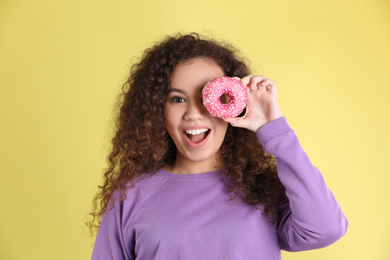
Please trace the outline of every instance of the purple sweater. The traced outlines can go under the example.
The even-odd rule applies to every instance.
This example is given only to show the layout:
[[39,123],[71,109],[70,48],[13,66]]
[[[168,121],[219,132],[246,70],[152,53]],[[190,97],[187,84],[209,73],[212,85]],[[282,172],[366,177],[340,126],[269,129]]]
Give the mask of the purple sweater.
[[127,191],[126,201],[117,202],[113,209],[105,212],[97,236],[91,259],[170,259],[214,259],[233,260],[264,259],[268,260],[281,259],[281,250],[298,251],[320,248],[332,244],[345,234],[348,227],[348,223],[332,193],[327,187],[321,174],[312,164],[300,145],[294,131],[288,125],[285,118],[280,118],[262,127],[256,135],[267,152],[275,156],[279,177],[286,189],[286,194],[279,204],[280,220],[277,224],[270,224],[269,220],[259,210],[238,200],[230,200],[232,194],[228,190],[228,185],[219,171],[196,174],[180,175],[172,174],[162,170],[151,176],[141,178],[135,186]]

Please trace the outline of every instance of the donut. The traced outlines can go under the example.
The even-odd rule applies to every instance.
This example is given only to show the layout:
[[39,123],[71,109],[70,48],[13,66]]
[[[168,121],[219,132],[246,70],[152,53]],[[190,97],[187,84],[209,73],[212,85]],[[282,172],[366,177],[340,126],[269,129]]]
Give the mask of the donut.
[[[220,118],[224,118],[235,117],[242,113],[242,112],[246,106],[247,98],[247,92],[246,87],[240,80],[236,78],[226,77],[219,77],[211,80],[203,87],[202,92],[203,104],[207,110],[212,116]],[[225,94],[225,95],[229,96],[229,100],[226,104],[221,102],[221,96]]]

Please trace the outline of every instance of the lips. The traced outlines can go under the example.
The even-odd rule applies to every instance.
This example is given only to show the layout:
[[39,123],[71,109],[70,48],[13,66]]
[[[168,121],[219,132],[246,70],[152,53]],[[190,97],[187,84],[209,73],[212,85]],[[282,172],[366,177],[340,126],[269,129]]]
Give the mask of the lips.
[[195,128],[191,127],[193,128],[188,128],[183,131],[184,136],[185,134],[185,139],[186,141],[190,146],[195,148],[200,147],[205,144],[208,138],[210,131],[210,129],[205,127],[197,127]]

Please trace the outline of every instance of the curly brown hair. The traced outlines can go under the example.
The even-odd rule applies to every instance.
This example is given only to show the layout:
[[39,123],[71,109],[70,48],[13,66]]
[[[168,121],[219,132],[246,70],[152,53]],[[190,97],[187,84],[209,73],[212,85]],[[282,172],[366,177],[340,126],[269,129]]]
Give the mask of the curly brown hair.
[[[167,92],[170,85],[170,76],[175,67],[180,63],[195,58],[207,58],[216,62],[222,69],[226,76],[242,78],[250,73],[248,66],[243,62],[238,51],[228,44],[205,38],[195,33],[171,36],[150,48],[146,49],[140,61],[133,66],[129,77],[123,86],[116,123],[116,133],[112,140],[112,150],[108,157],[108,166],[104,174],[104,184],[100,186],[93,202],[92,220],[87,223],[92,233],[99,226],[102,215],[113,206],[114,200],[110,200],[115,190],[119,191],[121,200],[126,199],[125,191],[134,184],[134,181],[142,175],[154,173],[163,167],[173,163],[176,158],[176,147],[168,133],[164,117],[164,109],[166,101]],[[262,210],[264,215],[269,216],[273,222],[277,220],[277,212],[276,207],[280,193],[284,189],[278,178],[274,157],[265,152],[255,133],[243,128],[236,128],[229,125],[221,150],[226,175],[231,183],[229,190],[235,195],[231,199],[239,197],[248,204],[253,205]]]

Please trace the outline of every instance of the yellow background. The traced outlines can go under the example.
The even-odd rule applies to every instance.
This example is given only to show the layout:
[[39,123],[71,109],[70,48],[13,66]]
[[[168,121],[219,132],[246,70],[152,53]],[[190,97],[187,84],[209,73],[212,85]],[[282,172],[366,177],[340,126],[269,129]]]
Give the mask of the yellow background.
[[89,259],[94,241],[89,235],[84,223],[91,208],[91,200],[101,179],[110,138],[111,113],[116,96],[127,75],[130,66],[146,47],[168,34],[195,31],[229,41],[243,52],[250,61],[254,71],[277,81],[281,108],[313,162],[320,169],[350,222],[350,227],[346,235],[337,243],[325,249],[296,253],[283,252],[284,259],[389,259],[390,203],[389,101],[390,51],[390,3],[386,0],[269,1],[259,0],[197,0],[132,1],[72,0],[63,1],[43,0],[0,0],[0,107],[1,111],[0,160],[0,259]]

